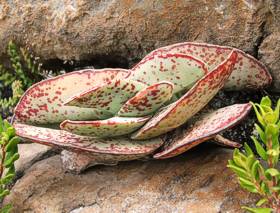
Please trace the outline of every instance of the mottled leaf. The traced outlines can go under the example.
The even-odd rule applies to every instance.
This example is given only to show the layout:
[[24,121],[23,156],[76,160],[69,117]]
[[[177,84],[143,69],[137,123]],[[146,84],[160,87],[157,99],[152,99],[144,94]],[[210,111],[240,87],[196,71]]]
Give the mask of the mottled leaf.
[[186,130],[184,134],[179,138],[177,138],[171,143],[161,152],[156,154],[154,157],[160,159],[172,157],[180,154],[203,142],[212,138],[217,134],[231,127],[239,122],[248,114],[251,108],[251,104],[237,104],[222,108],[210,113],[202,114],[192,126]]
[[126,101],[132,97],[139,91],[145,87],[145,85],[139,82],[134,81],[125,79],[118,79],[95,87],[81,93],[75,95],[67,100],[64,104],[68,106],[91,107],[96,109],[109,111],[110,113],[115,114],[119,111],[121,107]]
[[114,117],[106,120],[86,121],[75,121],[67,120],[61,123],[60,127],[62,129],[75,134],[89,136],[102,138],[107,137],[112,137],[116,136],[125,135],[133,132],[145,124],[149,119],[149,117],[132,118],[120,117]]
[[128,78],[129,79],[136,80],[144,83],[148,85],[152,85],[161,81],[168,81],[174,84],[173,92],[176,93],[182,90],[190,88],[194,83],[208,72],[208,71],[204,63],[194,57],[182,54],[165,54],[161,55],[152,55],[149,57],[147,57],[139,63],[134,67],[132,69]]
[[72,72],[42,81],[34,85],[25,92],[15,109],[15,119],[20,122],[27,123],[38,124],[59,123],[66,119],[81,120],[95,119],[102,118],[106,118],[108,114],[104,112],[93,109],[64,106],[62,105],[67,99],[75,94],[91,88],[97,85],[108,82],[114,79],[120,79],[127,75],[127,70],[119,69],[104,69],[100,70],[85,70]]
[[198,112],[208,103],[223,86],[225,82],[228,78],[232,71],[237,58],[237,53],[233,50],[226,60],[200,80],[183,96],[177,101],[171,104],[157,114],[149,121],[137,132],[131,137],[134,139],[145,139],[157,136],[167,132],[181,125]]
[[17,135],[22,138],[38,143],[42,144],[56,147],[76,152],[89,153],[97,153],[117,155],[123,155],[124,159],[128,155],[146,155],[153,152],[163,144],[163,141],[159,138],[154,139],[145,141],[133,141],[129,139],[125,138],[107,139],[98,139],[93,137],[76,135],[63,130],[59,130],[40,127],[33,126],[29,125],[16,123],[14,126],[16,130]]
[[145,88],[137,93],[135,96],[130,99],[123,105],[118,113],[119,116],[124,116],[129,117],[133,116],[136,117],[148,115],[154,112],[158,109],[172,97],[173,85],[173,84],[169,82],[164,81],[162,82],[156,83],[150,86]]
[[270,84],[272,80],[271,76],[263,64],[257,60],[253,57],[240,50],[235,49],[231,47],[214,45],[210,44],[202,43],[186,42],[184,43],[180,43],[160,48],[155,50],[146,56],[142,61],[144,61],[153,56],[165,54],[185,54],[193,56],[199,59],[208,65],[208,70],[211,70],[215,67],[222,63],[229,54],[233,49],[237,52],[237,62],[231,75],[225,85],[225,89],[232,90],[238,90],[246,88],[254,89],[261,88]]

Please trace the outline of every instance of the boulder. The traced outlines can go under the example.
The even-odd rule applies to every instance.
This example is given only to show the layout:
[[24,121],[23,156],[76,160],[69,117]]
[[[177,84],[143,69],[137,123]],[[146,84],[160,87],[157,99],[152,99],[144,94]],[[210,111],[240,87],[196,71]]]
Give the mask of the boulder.
[[[185,0],[171,1],[143,0],[139,1],[133,0],[121,0],[117,1],[109,0],[104,1],[94,0],[68,0],[64,1],[56,0],[39,1],[27,0],[18,0],[14,1],[2,0],[0,10],[0,55],[5,57],[8,40],[14,40],[18,45],[27,47],[43,60],[45,65],[63,64],[64,61],[80,61],[79,66],[93,65],[99,67],[109,66],[113,67],[118,66],[127,67],[137,62],[146,54],[156,48],[174,43],[186,41],[201,41],[210,43],[237,47],[249,53],[258,58],[259,47],[269,34],[279,31],[279,24],[280,10],[276,0],[257,1],[245,0],[229,1],[203,0],[191,1]],[[279,66],[271,66],[264,55],[263,62],[267,65],[274,76],[279,75]],[[279,88],[279,83],[275,83],[274,88]],[[276,52],[272,47],[271,51]],[[274,59],[279,61],[279,57]]]
[[15,163],[15,166],[17,174],[20,175],[26,170],[30,167],[36,162],[48,157],[54,154],[53,150],[51,147],[38,144],[34,143],[29,143],[31,144],[24,143],[26,144],[19,144],[18,146],[20,157]]
[[69,212],[73,213],[102,212],[192,212],[232,212],[241,212],[241,205],[247,205],[252,206],[256,200],[256,197],[240,188],[234,175],[226,166],[227,162],[232,156],[232,151],[227,149],[203,145],[175,158],[164,160],[139,161],[125,162],[115,166],[96,166],[79,175],[75,175],[70,173],[65,173],[61,163],[61,158],[57,155],[36,163],[31,168],[27,170],[24,176],[18,180],[12,189],[11,194],[5,199],[5,203],[12,202],[14,207],[13,212],[36,212],[45,213],[50,212],[54,213]]
[[266,66],[270,68],[273,79],[274,87],[278,89],[278,92],[280,92],[280,32],[276,33],[273,33],[267,37],[265,38],[260,47],[259,51],[259,55],[261,60]]

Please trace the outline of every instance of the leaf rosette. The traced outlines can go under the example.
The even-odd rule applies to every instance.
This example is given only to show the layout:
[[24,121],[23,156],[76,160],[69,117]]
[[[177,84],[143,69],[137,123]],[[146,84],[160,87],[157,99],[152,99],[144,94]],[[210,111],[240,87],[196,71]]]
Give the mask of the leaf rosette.
[[[97,162],[131,160],[154,154],[155,159],[174,157],[200,143],[215,137],[219,133],[234,125],[247,115],[251,108],[249,103],[232,105],[209,113],[198,114],[217,93],[223,88],[229,90],[238,90],[246,88],[255,89],[262,88],[271,83],[271,76],[264,66],[254,58],[240,50],[228,47],[199,43],[186,42],[160,48],[152,52],[130,69],[91,69],[72,72],[39,82],[28,89],[22,97],[15,110],[14,123],[17,134],[21,137],[35,142],[58,147],[73,152],[90,154],[95,156]],[[191,119],[197,113],[199,118],[189,126],[181,138],[177,138],[166,145],[161,136],[177,128]],[[219,140],[220,143],[226,144],[223,140]]]

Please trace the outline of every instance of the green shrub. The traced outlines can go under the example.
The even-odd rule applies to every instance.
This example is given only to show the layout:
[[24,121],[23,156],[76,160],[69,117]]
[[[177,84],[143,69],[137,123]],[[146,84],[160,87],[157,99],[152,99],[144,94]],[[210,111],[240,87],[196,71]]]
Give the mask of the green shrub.
[[[0,198],[1,202],[2,202],[5,196],[9,194],[10,190],[9,189],[9,184],[11,184],[15,176],[15,167],[14,165],[15,161],[19,159],[18,148],[18,144],[20,140],[16,135],[15,129],[7,121],[3,121],[1,117],[0,118]],[[11,204],[7,204],[0,209],[0,213],[7,213],[11,211],[12,205]]]
[[272,104],[269,97],[263,97],[260,104],[252,103],[258,121],[255,125],[257,135],[251,137],[254,143],[258,156],[256,156],[250,147],[245,143],[245,152],[235,149],[232,160],[229,160],[228,167],[237,175],[239,182],[242,187],[250,192],[259,194],[262,198],[256,203],[256,208],[242,207],[250,212],[260,213],[279,212],[280,210],[280,173],[277,167],[279,164],[279,136],[280,122],[279,118],[280,104],[280,98],[278,101],[275,109],[272,109]]
[[33,84],[38,81],[40,81],[44,77],[41,73],[41,67],[37,60],[34,59],[26,50],[22,48],[18,48],[13,42],[9,42],[7,50],[9,57],[9,68],[0,65],[0,107],[2,116],[6,117],[11,114],[14,106],[15,106],[23,92]]

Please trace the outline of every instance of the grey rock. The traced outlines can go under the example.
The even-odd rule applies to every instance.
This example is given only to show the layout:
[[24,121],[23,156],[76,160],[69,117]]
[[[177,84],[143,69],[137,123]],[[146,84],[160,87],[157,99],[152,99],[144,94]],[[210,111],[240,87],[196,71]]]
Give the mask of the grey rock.
[[52,152],[52,148],[48,146],[38,144],[34,143],[29,143],[31,144],[24,143],[26,144],[19,144],[18,146],[20,157],[15,163],[15,167],[18,174],[22,174],[24,171],[30,167],[36,162],[53,154]]
[[137,161],[125,162],[113,167],[107,166],[96,166],[79,175],[74,175],[70,173],[65,173],[59,155],[35,163],[15,185],[12,189],[11,194],[5,199],[5,203],[10,202],[14,205],[14,212],[25,212],[56,213],[68,212],[75,213],[100,212],[203,212],[242,212],[240,208],[243,205],[247,205],[252,206],[256,199],[253,195],[246,192],[240,188],[234,175],[226,166],[227,162],[232,156],[232,151],[214,146],[201,146],[180,156],[170,159],[158,161],[149,161],[145,162]]

